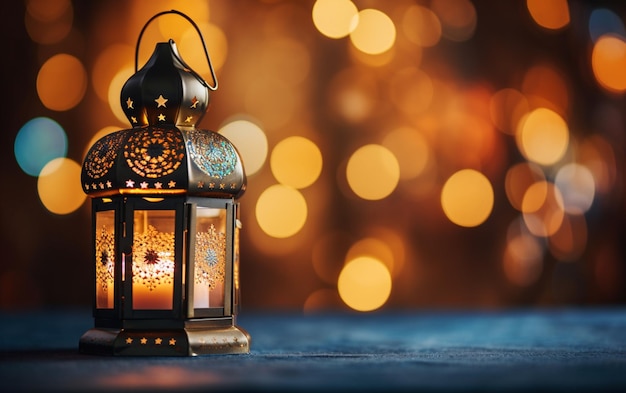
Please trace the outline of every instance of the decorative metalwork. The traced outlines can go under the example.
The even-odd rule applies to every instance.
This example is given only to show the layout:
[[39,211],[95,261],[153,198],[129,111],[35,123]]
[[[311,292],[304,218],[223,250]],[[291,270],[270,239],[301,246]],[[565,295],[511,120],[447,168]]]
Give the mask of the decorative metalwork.
[[109,230],[107,226],[103,225],[96,237],[95,242],[96,266],[96,280],[103,290],[107,290],[109,282],[113,283],[115,261],[114,234],[113,230]]
[[105,175],[113,167],[118,152],[123,140],[126,135],[126,131],[119,131],[105,136],[96,142],[91,148],[84,162],[84,169],[89,176],[94,179],[97,179]]
[[225,273],[226,247],[226,237],[225,233],[218,231],[212,223],[206,232],[199,232],[196,234],[195,249],[195,284],[201,284],[208,285],[213,289],[216,284],[224,281]]
[[188,134],[187,149],[190,156],[195,164],[206,174],[212,177],[221,179],[227,176],[235,170],[237,163],[237,154],[234,148],[228,140],[219,134],[211,131],[196,130],[190,130]]
[[144,285],[151,291],[162,284],[172,284],[174,276],[174,248],[175,238],[173,233],[169,233],[159,232],[153,225],[148,225],[147,230],[142,233],[135,232],[133,243],[133,283],[138,283]]
[[180,131],[174,129],[151,127],[140,131],[135,129],[124,147],[124,155],[128,167],[141,177],[156,178],[171,174],[181,165],[185,156],[185,147]]

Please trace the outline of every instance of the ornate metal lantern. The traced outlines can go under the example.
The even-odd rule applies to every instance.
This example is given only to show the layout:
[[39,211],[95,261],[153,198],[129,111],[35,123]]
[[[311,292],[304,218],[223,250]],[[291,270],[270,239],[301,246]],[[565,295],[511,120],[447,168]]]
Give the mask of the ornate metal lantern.
[[[95,270],[94,326],[80,338],[79,351],[86,353],[120,355],[193,355],[249,352],[250,335],[236,325],[236,313],[239,303],[238,269],[239,259],[238,233],[240,226],[237,200],[246,189],[246,177],[239,154],[226,138],[216,132],[195,128],[209,106],[210,91],[217,90],[217,80],[200,30],[190,18],[179,11],[171,10],[154,15],[145,25],[138,38],[135,57],[135,72],[121,89],[121,103],[132,128],[106,135],[92,146],[83,163],[81,178],[85,192],[92,198],[93,244],[93,263]],[[154,52],[146,64],[137,72],[139,47],[144,30],[156,18],[168,12],[182,16],[193,25],[200,36],[214,82],[212,87],[183,61],[173,40],[157,44]]]

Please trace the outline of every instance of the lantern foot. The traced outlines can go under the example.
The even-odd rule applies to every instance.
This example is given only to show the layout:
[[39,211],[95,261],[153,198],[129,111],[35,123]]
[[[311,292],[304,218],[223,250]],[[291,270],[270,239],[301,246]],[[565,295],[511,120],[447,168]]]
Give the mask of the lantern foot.
[[121,356],[190,356],[220,354],[235,354],[250,353],[250,336],[246,331],[234,325],[209,328],[203,327],[187,327],[183,329],[157,330],[142,330],[99,328],[93,328],[84,333],[79,342],[79,352],[87,354]]

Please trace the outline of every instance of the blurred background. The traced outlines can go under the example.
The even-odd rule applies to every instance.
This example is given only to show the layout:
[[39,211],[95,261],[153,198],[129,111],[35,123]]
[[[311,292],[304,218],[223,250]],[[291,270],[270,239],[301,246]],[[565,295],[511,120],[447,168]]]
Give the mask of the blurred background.
[[[203,33],[220,85],[200,126],[226,135],[241,152],[248,177],[248,188],[241,200],[241,284],[243,309],[286,309],[303,311],[462,308],[621,304],[626,300],[626,240],[624,234],[624,92],[626,88],[626,3],[618,1],[498,0],[305,0],[113,1],[27,0],[3,3],[2,113],[6,123],[1,134],[2,186],[0,210],[0,310],[92,305],[90,204],[80,185],[80,166],[88,148],[104,134],[129,127],[119,104],[121,86],[134,72],[136,42],[143,25],[157,12],[176,8],[193,18]],[[139,48],[140,68],[158,43],[173,38],[184,60],[207,80],[211,78],[200,40],[192,26],[178,15],[164,15],[148,26]]]

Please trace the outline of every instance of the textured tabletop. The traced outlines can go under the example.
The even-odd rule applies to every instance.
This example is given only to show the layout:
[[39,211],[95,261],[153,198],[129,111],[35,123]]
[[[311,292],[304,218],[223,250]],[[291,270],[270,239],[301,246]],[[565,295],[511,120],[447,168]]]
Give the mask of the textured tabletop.
[[252,335],[252,349],[249,355],[217,355],[183,358],[116,358],[78,354],[78,337],[94,324],[89,311],[64,310],[21,313],[0,313],[0,391],[91,391],[329,391],[568,391],[601,391],[626,389],[626,308],[595,309],[534,309],[499,311],[424,311],[357,314],[322,314],[305,316],[295,313],[242,312],[237,323]]

